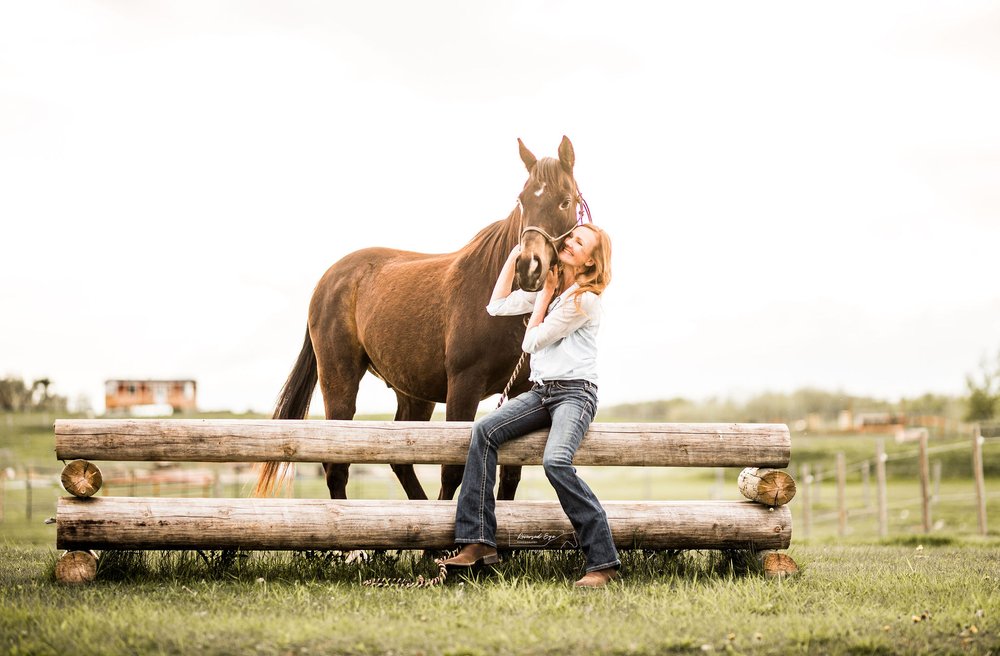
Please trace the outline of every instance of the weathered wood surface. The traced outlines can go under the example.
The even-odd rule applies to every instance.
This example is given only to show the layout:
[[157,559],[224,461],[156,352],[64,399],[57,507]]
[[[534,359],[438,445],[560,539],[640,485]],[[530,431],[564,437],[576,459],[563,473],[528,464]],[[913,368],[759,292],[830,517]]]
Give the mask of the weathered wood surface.
[[[55,425],[57,458],[122,461],[252,462],[275,461],[393,464],[465,464],[472,422],[411,422],[320,420],[111,420],[89,420],[58,420]],[[788,427],[780,424],[593,423],[575,458],[576,465],[721,467],[786,467],[791,453]],[[548,431],[539,431],[505,444],[499,452],[500,464],[515,465],[540,464]]]
[[59,583],[68,584],[79,584],[91,582],[96,578],[97,568],[97,559],[95,553],[88,551],[70,551],[65,553],[56,561],[55,576]]
[[65,466],[61,474],[61,482],[65,490],[77,497],[91,497],[102,487],[103,477],[99,467],[85,460],[72,460]]
[[738,478],[738,487],[743,496],[753,501],[772,506],[786,505],[794,496],[796,491],[795,483],[791,475],[784,471],[768,468],[750,467],[742,470]]
[[[360,549],[412,549],[447,548],[453,546],[455,501],[396,501],[283,499],[174,499],[139,497],[93,497],[88,499],[61,497],[57,509],[57,547],[67,549],[255,549],[259,550]],[[639,502],[608,501],[604,503],[615,543],[621,548],[676,549],[787,549],[791,536],[791,514],[787,507],[770,508],[748,501],[661,501]],[[573,530],[557,501],[501,501],[497,503],[497,538],[500,548],[566,548],[578,546]]]

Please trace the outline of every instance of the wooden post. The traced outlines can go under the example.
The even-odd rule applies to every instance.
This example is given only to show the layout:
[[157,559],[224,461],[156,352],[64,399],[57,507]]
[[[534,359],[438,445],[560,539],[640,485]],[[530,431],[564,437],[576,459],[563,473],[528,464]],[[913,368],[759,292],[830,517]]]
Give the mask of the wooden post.
[[26,519],[30,522],[32,518],[32,489],[31,485],[32,469],[29,465],[25,470],[26,509]]
[[927,449],[928,445],[927,433],[926,432],[921,435],[919,443],[919,456],[922,512],[922,526],[924,534],[931,532],[930,494],[929,466]]
[[742,470],[738,477],[738,487],[743,496],[753,501],[771,506],[785,505],[794,497],[796,490],[795,482],[789,474],[785,471],[767,468],[750,467]]
[[987,535],[986,496],[985,489],[982,450],[984,439],[981,434],[980,426],[978,424],[974,427],[973,434],[973,468],[977,502],[977,514],[979,533],[982,535]]
[[942,472],[942,464],[941,460],[935,460],[932,466],[932,494],[931,498],[932,502],[936,504],[938,502],[940,494],[940,488]]
[[95,579],[97,571],[97,558],[93,551],[76,550],[64,553],[56,562],[55,574],[57,581],[62,584],[78,584],[87,583]]
[[130,469],[128,472],[129,487],[128,488],[128,496],[136,497],[136,473],[134,469]]
[[873,508],[870,486],[870,460],[866,459],[861,464],[862,491],[864,507],[867,509]]
[[836,455],[837,498],[838,514],[838,537],[845,537],[847,532],[846,482],[846,461],[844,452],[838,452]]
[[222,496],[221,477],[220,472],[217,468],[213,471],[212,492],[212,497],[217,498]]
[[101,488],[103,480],[102,474],[97,466],[85,460],[77,459],[67,464],[61,474],[61,483],[66,491],[78,497],[91,497]]
[[801,465],[802,479],[802,503],[803,525],[803,537],[810,538],[812,523],[811,503],[812,497],[812,478],[808,464]]
[[722,497],[724,484],[724,469],[720,467],[715,467],[715,482],[710,495],[712,499],[719,499]]
[[876,441],[876,472],[877,494],[879,536],[883,538],[888,536],[888,515],[887,502],[886,469],[885,465],[887,458],[884,449],[884,442],[881,438]]

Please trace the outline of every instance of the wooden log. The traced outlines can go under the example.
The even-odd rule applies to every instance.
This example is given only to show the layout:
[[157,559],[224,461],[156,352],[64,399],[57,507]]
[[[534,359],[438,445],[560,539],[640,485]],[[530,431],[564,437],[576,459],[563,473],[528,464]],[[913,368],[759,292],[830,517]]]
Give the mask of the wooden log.
[[[57,458],[128,461],[260,462],[272,461],[392,464],[465,464],[472,422],[410,422],[322,420],[94,420],[58,420],[55,425]],[[785,467],[789,463],[790,437],[787,425],[763,424],[592,423],[575,458],[576,465],[717,467]],[[540,464],[548,431],[539,431],[505,444],[499,451],[499,464],[516,465]]]
[[[57,544],[58,548],[311,550],[316,549],[433,549],[454,546],[455,501],[395,501],[258,498],[234,499],[162,499],[147,497],[95,497],[84,499],[63,496],[57,505]],[[621,548],[678,549],[782,549],[790,545],[791,515],[787,507],[770,508],[748,501],[673,501],[639,502],[611,501],[604,503],[614,541]],[[505,548],[565,548],[578,546],[574,531],[557,501],[499,501],[496,506],[498,547]]]
[[103,477],[99,468],[89,461],[78,459],[72,461],[65,466],[61,475],[61,481],[64,489],[75,496],[84,498],[92,496],[102,487]]
[[75,550],[64,553],[56,562],[55,573],[56,580],[63,584],[80,584],[89,582],[95,579],[97,571],[97,557],[92,551]]
[[738,479],[738,487],[743,496],[753,501],[771,506],[779,506],[787,504],[794,496],[796,491],[796,485],[791,475],[784,471],[766,468],[750,467],[742,470]]
[[794,575],[799,572],[799,568],[793,559],[785,553],[771,550],[766,550],[757,553],[757,558],[764,575],[770,578],[780,578]]

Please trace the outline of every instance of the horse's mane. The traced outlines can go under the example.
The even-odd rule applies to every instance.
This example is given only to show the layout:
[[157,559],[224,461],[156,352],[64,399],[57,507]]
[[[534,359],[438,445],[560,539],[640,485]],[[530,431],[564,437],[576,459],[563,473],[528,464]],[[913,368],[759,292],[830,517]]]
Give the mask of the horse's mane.
[[481,230],[462,250],[466,263],[478,269],[487,277],[496,277],[505,262],[507,257],[519,240],[521,225],[521,211],[519,207],[515,207],[505,219],[490,224]]
[[[461,251],[468,263],[478,268],[488,277],[497,276],[507,257],[519,240],[522,227],[521,210],[516,206],[505,219],[492,223],[480,231]],[[546,157],[537,161],[530,174],[528,181],[542,183],[549,187],[558,188],[569,187],[574,198],[578,198],[579,192],[574,178],[565,171],[558,159]]]

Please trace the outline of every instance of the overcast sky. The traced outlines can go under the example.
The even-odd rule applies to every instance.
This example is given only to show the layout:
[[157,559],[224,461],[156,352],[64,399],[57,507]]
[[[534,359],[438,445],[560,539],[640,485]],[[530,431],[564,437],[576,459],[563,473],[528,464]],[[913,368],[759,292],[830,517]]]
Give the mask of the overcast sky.
[[[623,2],[0,2],[0,374],[52,378],[55,392],[103,406],[103,380],[118,377],[196,377],[202,408],[269,411],[299,350],[312,288],[328,266],[355,249],[375,244],[428,252],[451,252],[510,211],[526,175],[515,144],[518,136],[539,156],[553,156],[563,133],[574,141],[577,177],[597,222],[613,234],[615,279],[606,296],[600,360],[602,403],[789,390],[808,385],[893,398],[933,392],[962,394],[964,376],[1000,348],[1000,9],[995,2]],[[362,386],[358,411],[392,411],[394,395],[370,376]]]

